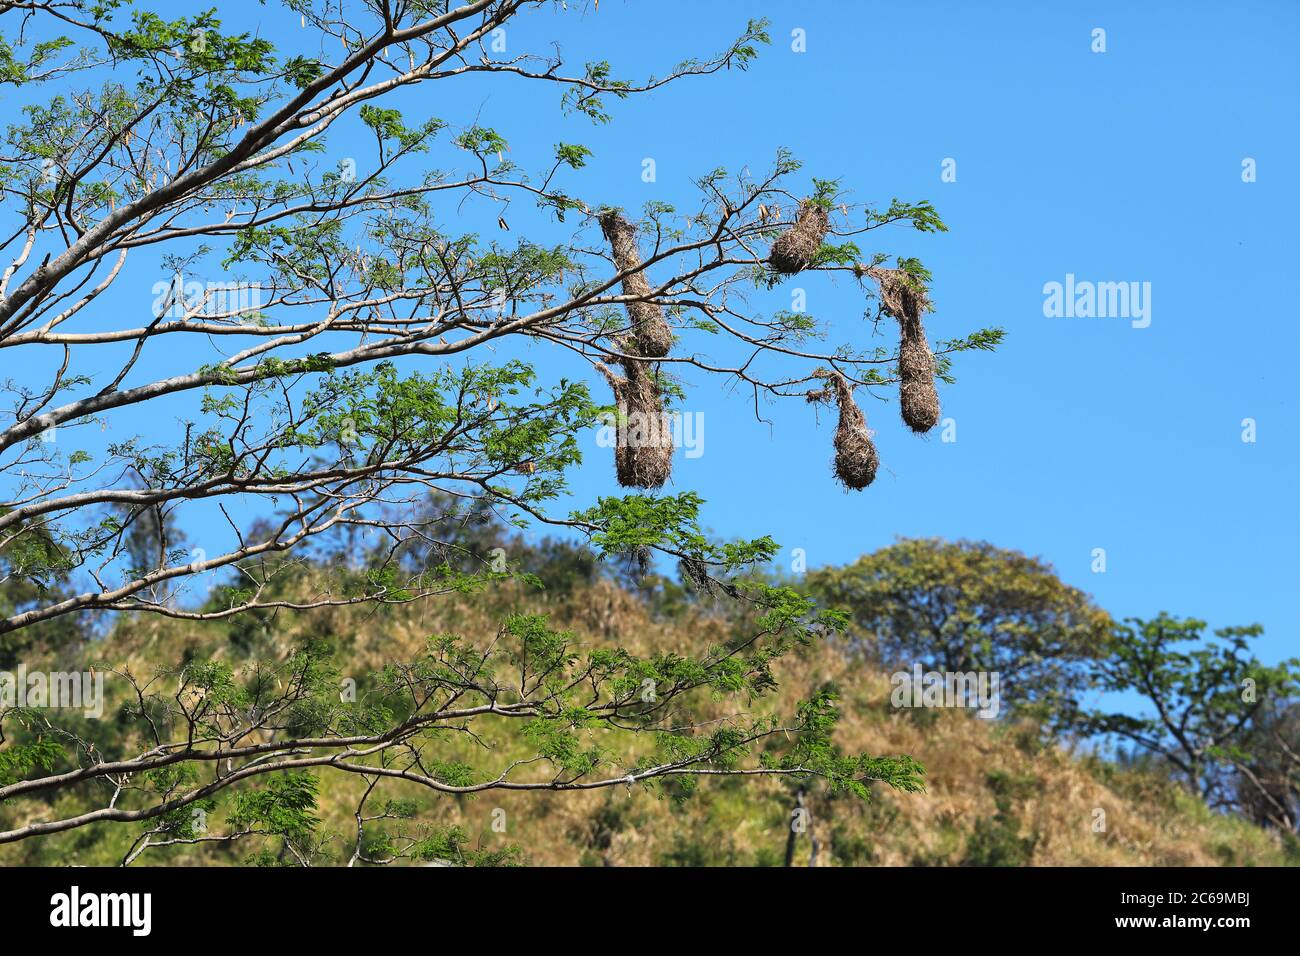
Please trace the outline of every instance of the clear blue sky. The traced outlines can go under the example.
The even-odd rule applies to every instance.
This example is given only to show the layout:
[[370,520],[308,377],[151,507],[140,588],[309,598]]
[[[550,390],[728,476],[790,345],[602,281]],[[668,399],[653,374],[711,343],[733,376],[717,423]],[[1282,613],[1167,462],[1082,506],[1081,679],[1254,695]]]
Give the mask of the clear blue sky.
[[[828,476],[832,419],[813,429],[807,409],[792,404],[770,407],[771,430],[711,388],[694,393],[707,414],[705,456],[678,462],[674,484],[703,493],[713,529],[727,536],[769,531],[787,548],[804,547],[812,564],[844,562],[902,536],[977,537],[1042,556],[1116,615],[1152,615],[1163,609],[1223,624],[1262,621],[1267,657],[1300,654],[1296,601],[1300,515],[1295,492],[1300,440],[1291,355],[1300,339],[1288,290],[1296,274],[1295,220],[1300,208],[1300,131],[1294,121],[1300,75],[1300,5],[1292,3],[906,3],[770,4],[773,43],[750,72],[695,82],[620,105],[614,125],[582,139],[597,151],[591,172],[608,180],[612,200],[634,207],[642,198],[685,195],[689,178],[714,165],[761,165],[781,144],[793,148],[813,176],[842,176],[858,200],[933,199],[952,231],[943,235],[876,232],[878,249],[921,256],[935,274],[932,337],[1000,324],[1009,334],[999,353],[961,356],[955,386],[942,389],[944,414],[957,420],[957,442],[915,438],[901,427],[893,404],[870,413],[883,466],[875,484],[861,495],[841,491]],[[624,5],[614,1],[587,20],[607,40],[615,63],[654,68],[723,38],[762,3]],[[1152,325],[1138,330],[1122,319],[1044,318],[1043,285],[1071,273],[1085,279],[1152,282]],[[807,283],[810,312],[861,325],[861,299],[852,284]],[[657,158],[658,184],[638,178],[643,156]],[[957,160],[957,183],[939,181],[944,158]],[[1257,420],[1257,443],[1241,442],[1241,420]],[[1106,548],[1107,573],[1091,572],[1091,551]],[[1257,160],[1258,182],[1240,180],[1244,157]],[[793,28],[806,30],[807,53],[789,49]],[[1090,52],[1096,27],[1106,29],[1107,53]]]
[[[701,492],[710,529],[723,538],[772,534],[785,549],[804,548],[812,565],[847,562],[900,536],[968,537],[1040,555],[1116,615],[1152,615],[1163,609],[1223,624],[1262,622],[1269,659],[1300,653],[1295,602],[1299,522],[1294,485],[1300,459],[1291,356],[1300,337],[1289,294],[1295,271],[1300,133],[1295,122],[1300,5],[1279,1],[1234,5],[1188,2],[1109,3],[605,2],[597,12],[544,15],[510,35],[511,45],[558,39],[572,64],[605,57],[628,79],[722,48],[750,16],[769,15],[773,41],[749,72],[697,79],[615,105],[607,128],[559,115],[555,86],[470,80],[407,96],[404,103],[462,125],[474,119],[501,129],[516,145],[511,158],[536,169],[557,141],[586,143],[595,154],[577,182],[583,199],[635,208],[652,199],[689,204],[692,178],[717,167],[764,169],[782,145],[804,159],[806,177],[842,178],[854,201],[933,200],[952,231],[939,236],[878,230],[867,250],[920,256],[935,274],[933,338],[1001,324],[1009,335],[999,352],[959,358],[957,385],[941,389],[945,415],[957,421],[957,442],[914,437],[899,423],[895,405],[867,406],[882,461],[876,484],[860,495],[841,491],[828,473],[834,417],[793,402],[763,409],[772,426],[756,422],[747,396],[730,394],[696,372],[688,408],[705,412],[705,455],[677,461],[672,490]],[[1138,330],[1122,319],[1043,317],[1043,285],[1069,273],[1081,279],[1152,283],[1152,325]],[[836,319],[835,339],[867,335],[861,295],[852,282],[805,281],[811,313]],[[571,508],[616,491],[609,454],[593,439]],[[226,20],[280,40],[298,24],[275,5],[238,4]],[[141,273],[131,290],[105,299],[139,309],[154,275]],[[1247,156],[1257,161],[1258,182],[1242,183],[1240,165]],[[1241,420],[1256,419],[1258,442],[1242,443]],[[1107,551],[1107,573],[1090,571],[1094,547]],[[1093,28],[1105,28],[1107,53],[1091,52]],[[640,179],[644,157],[656,159],[657,183]],[[943,159],[956,160],[957,182],[940,182]],[[794,28],[806,30],[806,53],[790,50]],[[141,376],[175,358],[160,353],[140,368]],[[521,209],[513,229],[530,234],[535,225]],[[781,307],[789,295],[778,291],[763,307]],[[336,134],[329,156],[348,154]]]

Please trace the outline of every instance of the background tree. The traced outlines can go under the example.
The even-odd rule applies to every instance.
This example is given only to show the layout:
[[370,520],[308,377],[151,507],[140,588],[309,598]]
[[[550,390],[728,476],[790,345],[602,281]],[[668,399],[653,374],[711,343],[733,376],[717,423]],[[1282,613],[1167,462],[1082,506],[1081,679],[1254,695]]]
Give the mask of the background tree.
[[[686,398],[681,372],[691,368],[764,399],[805,398],[831,375],[847,395],[897,384],[897,350],[848,342],[817,352],[822,326],[807,314],[762,315],[747,307],[745,290],[782,281],[767,255],[798,209],[818,221],[801,266],[814,271],[920,291],[924,266],[860,250],[856,241],[889,224],[944,230],[930,203],[850,204],[834,180],[801,181],[798,161],[781,151],[764,174],[705,172],[689,209],[651,202],[631,226],[640,261],[609,247],[599,227],[613,210],[577,180],[590,150],[580,144],[516,141],[477,118],[408,117],[392,105],[400,91],[440,83],[450,92],[420,102],[456,104],[456,84],[471,76],[555,87],[562,110],[607,123],[613,101],[751,62],[768,35],[756,20],[718,54],[642,82],[620,80],[603,60],[570,70],[559,53],[501,52],[494,41],[507,22],[567,14],[542,0],[287,2],[280,17],[300,35],[276,50],[277,30],[227,31],[213,11],[176,18],[117,3],[3,2],[2,81],[24,91],[22,114],[6,131],[0,165],[8,264],[0,278],[0,352],[22,375],[6,383],[9,421],[0,428],[0,554],[22,552],[21,571],[42,597],[13,604],[0,629],[7,636],[75,617],[147,613],[190,622],[412,601],[485,586],[515,573],[490,562],[425,561],[466,514],[495,512],[507,523],[553,525],[585,537],[598,556],[663,554],[761,610],[752,639],[693,660],[632,660],[615,651],[579,652],[540,619],[508,618],[499,634],[433,638],[428,655],[382,672],[372,702],[353,711],[332,704],[327,656],[307,646],[242,673],[211,660],[119,676],[130,689],[119,718],[142,738],[52,725],[48,714],[0,714],[6,747],[0,804],[33,794],[92,793],[103,806],[63,818],[55,811],[0,833],[4,841],[107,821],[156,821],[147,843],[197,839],[184,815],[239,783],[282,774],[230,811],[231,838],[276,826],[291,859],[311,857],[311,784],[298,775],[316,769],[417,782],[439,792],[620,786],[687,774],[817,774],[862,793],[867,779],[917,786],[910,761],[838,756],[828,746],[831,699],[810,700],[779,727],[739,716],[706,732],[674,708],[694,689],[760,694],[774,658],[837,622],[786,589],[729,580],[775,552],[771,539],[716,544],[700,532],[697,495],[631,494],[560,510],[583,435],[612,410],[584,383],[494,351],[515,342],[584,363],[662,410]],[[429,755],[439,737],[484,719],[512,722],[536,744],[537,758],[501,768],[499,778],[473,781]],[[310,594],[282,586],[296,558],[331,533],[364,543],[366,565],[315,571]],[[201,507],[225,521],[228,545],[178,550],[164,531]],[[111,290],[130,282],[162,289],[139,315],[97,308]],[[996,346],[999,329],[935,344],[934,371],[948,380],[952,353]],[[653,755],[589,741],[658,731]],[[756,757],[756,743],[790,731],[787,754]],[[211,571],[227,576],[209,597],[182,589]],[[567,223],[565,241],[518,238],[521,224],[544,233]],[[323,160],[331,132],[350,154],[343,164]],[[654,351],[643,345],[651,319],[667,326]],[[458,501],[457,515],[422,506],[432,496]],[[637,680],[659,687],[653,704],[635,696]],[[502,240],[483,239],[473,224],[491,224]],[[355,858],[401,856],[391,845]],[[111,443],[93,437],[116,423]]]
[[948,672],[999,671],[1004,702],[1022,707],[1030,702],[1052,711],[1067,709],[1087,682],[1087,663],[1102,653],[1111,620],[1087,595],[1061,582],[1051,567],[1034,558],[982,542],[915,539],[902,541],[867,555],[849,566],[813,572],[808,578],[811,591],[830,605],[846,609],[851,618],[850,638],[887,666],[911,669],[918,661],[924,669]]
[[1205,639],[1206,621],[1161,615],[1151,620],[1132,618],[1115,627],[1104,653],[1094,665],[1094,685],[1103,692],[1138,694],[1153,712],[1143,717],[1097,709],[1085,714],[1081,725],[1087,732],[1115,735],[1135,743],[1166,761],[1181,777],[1184,783],[1213,806],[1235,807],[1233,767],[1247,768],[1262,757],[1251,752],[1263,739],[1252,740],[1252,729],[1270,706],[1293,698],[1300,678],[1300,661],[1292,660],[1269,666],[1248,655],[1250,640],[1263,633],[1259,625],[1215,629],[1215,641]]
[[1237,775],[1236,802],[1246,816],[1259,824],[1294,833],[1300,830],[1300,707],[1293,701],[1270,697],[1253,717],[1243,742],[1232,756],[1234,770]]
[[[69,597],[69,574],[62,554],[55,541],[38,525],[25,532],[13,528],[6,537],[4,546],[0,548],[0,615],[11,617]],[[82,621],[71,615],[0,635],[0,669],[13,669],[33,647],[45,645],[60,647],[78,645],[85,635]]]

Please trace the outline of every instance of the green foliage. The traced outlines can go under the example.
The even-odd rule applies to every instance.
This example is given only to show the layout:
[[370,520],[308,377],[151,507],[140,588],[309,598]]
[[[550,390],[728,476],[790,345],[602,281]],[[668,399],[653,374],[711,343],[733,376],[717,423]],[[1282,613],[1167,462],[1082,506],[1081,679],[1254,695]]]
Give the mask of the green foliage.
[[887,209],[871,214],[872,225],[881,225],[897,221],[908,221],[917,231],[930,233],[939,232],[947,232],[948,228],[929,201],[909,202],[894,198]]
[[982,867],[1027,866],[1032,863],[1035,850],[1042,836],[1037,832],[1021,837],[1022,824],[1014,808],[1015,803],[1035,794],[1041,787],[1041,782],[1035,778],[1016,778],[1004,771],[991,771],[987,777],[987,783],[995,798],[996,812],[992,818],[977,819],[968,839],[962,865]]
[[305,89],[325,72],[325,64],[318,60],[300,56],[295,56],[286,60],[283,69],[284,77],[295,87],[299,89]]
[[[471,867],[490,867],[517,866],[521,863],[522,851],[518,846],[512,845],[497,850],[472,848],[468,846],[468,836],[464,828],[457,826],[438,828],[416,843],[409,852],[411,857],[418,860],[450,862]],[[384,848],[392,848],[390,843]]]
[[862,558],[847,567],[814,572],[808,577],[812,593],[831,605],[844,608],[852,619],[851,635],[888,665],[910,669],[918,661],[925,670],[958,673],[975,671],[998,672],[1004,701],[1046,716],[1068,709],[1087,681],[1087,664],[1102,654],[1109,638],[1110,618],[1083,593],[1061,582],[1049,566],[1024,554],[983,543],[907,539]]
[[1013,814],[999,811],[991,818],[980,818],[975,821],[974,827],[968,839],[961,865],[975,867],[1023,867],[1031,864],[1038,839],[1036,835],[1020,836],[1020,820]]
[[575,169],[579,169],[585,166],[586,158],[592,155],[592,150],[580,144],[570,144],[560,143],[555,146],[557,161]]
[[0,751],[0,786],[6,786],[24,778],[37,768],[49,772],[64,755],[63,748],[55,741],[47,738],[39,737],[30,743],[11,745]]
[[319,783],[316,777],[308,773],[287,772],[270,780],[265,786],[236,794],[229,821],[235,828],[255,828],[300,844],[308,843],[319,823],[316,813]]
[[909,756],[893,757],[843,756],[832,743],[832,736],[838,717],[836,691],[826,688],[816,696],[799,704],[795,746],[782,759],[782,766],[811,770],[825,779],[832,794],[844,791],[865,800],[870,797],[869,782],[878,781],[905,792],[923,792],[925,769]]
[[[416,63],[422,52],[476,37],[438,2],[336,12],[293,0],[287,6],[318,34],[285,56],[260,32],[228,32],[215,9],[159,14],[116,0],[21,12],[51,33],[80,28],[100,46],[79,52],[66,36],[0,38],[0,83],[41,83],[89,69],[90,85],[52,83],[10,126],[0,184],[41,240],[4,299],[7,342],[47,348],[68,334],[69,368],[105,368],[82,357],[125,344],[120,374],[59,372],[50,387],[18,393],[16,427],[26,460],[10,496],[38,513],[4,526],[0,613],[19,633],[0,642],[0,663],[47,643],[55,654],[80,655],[91,628],[75,612],[119,613],[95,648],[127,660],[109,731],[69,717],[58,726],[25,725],[0,748],[0,786],[65,763],[87,773],[84,784],[51,786],[48,807],[92,801],[108,754],[130,764],[114,805],[144,814],[134,851],[201,840],[195,813],[214,816],[259,847],[249,860],[268,865],[334,859],[320,815],[317,772],[465,797],[525,775],[543,790],[624,785],[685,799],[703,779],[739,772],[827,780],[830,791],[865,799],[870,781],[916,791],[923,771],[911,758],[845,754],[833,743],[839,698],[829,686],[787,713],[750,712],[778,690],[777,662],[845,629],[847,617],[790,588],[743,577],[777,554],[771,537],[719,542],[704,534],[699,495],[627,495],[553,513],[602,410],[582,381],[543,380],[523,349],[548,346],[590,359],[617,340],[626,308],[607,297],[608,259],[584,240],[494,242],[461,230],[462,200],[506,211],[521,196],[560,220],[598,205],[568,182],[593,156],[581,143],[541,144],[540,175],[522,169],[532,146],[474,118],[439,142],[447,122],[398,110],[388,93],[471,69],[524,74],[531,57]],[[744,608],[746,628],[690,653],[586,645],[546,614],[504,613],[496,636],[438,628],[421,652],[358,669],[359,700],[342,700],[338,687],[351,636],[329,632],[353,607],[375,613],[439,596],[486,601],[489,586],[541,586],[557,601],[603,574],[602,560],[625,556],[646,573],[657,550],[684,570],[678,599],[699,604],[720,592]],[[735,258],[769,230],[760,202],[783,196],[800,163],[782,149],[766,182],[716,169],[699,179],[702,205],[647,202],[644,233],[659,243],[654,271],[689,270],[672,293],[724,301],[730,284],[751,279]],[[89,304],[118,274],[102,267],[121,250],[156,246],[161,274],[199,280],[206,269],[270,291],[270,302],[228,307],[169,290],[146,330],[101,325]],[[611,103],[685,75],[748,68],[770,37],[767,20],[755,20],[719,55],[634,84],[601,59],[568,76],[559,57],[542,79],[563,87],[562,109],[608,123]],[[459,828],[415,826],[411,802],[393,796],[357,828],[358,860],[436,859],[493,864],[514,861],[517,850],[471,848]],[[108,413],[133,406],[155,412],[146,436],[119,433],[102,455],[43,449],[31,408],[68,410],[56,425],[111,427]],[[490,530],[449,532],[456,518],[486,514],[513,530],[541,521],[586,535],[591,546],[513,547],[508,565],[484,554]],[[176,522],[189,506],[215,505],[234,530],[229,552],[193,562]],[[814,319],[785,312],[738,339],[794,357],[785,346],[825,334]],[[129,642],[146,611],[185,622],[172,657]],[[446,752],[459,735],[493,753],[501,737],[528,753],[491,770]],[[926,232],[945,228],[928,202],[865,212],[867,228],[903,220]],[[723,314],[684,298],[666,309],[673,324],[723,335]],[[855,242],[823,244],[814,268],[846,271],[863,255]],[[447,170],[422,160],[411,177],[394,164],[436,146],[450,157]],[[812,179],[812,201],[832,210],[842,193],[839,179]],[[683,380],[663,371],[658,380],[668,406],[685,398]],[[447,16],[448,26],[411,41],[410,28],[429,16]],[[423,505],[426,492],[465,509],[444,519]],[[512,4],[472,12],[486,27],[510,19]],[[51,255],[41,244],[77,236],[77,256]],[[832,357],[869,365],[879,357],[842,345]],[[173,366],[149,380],[157,342]],[[964,348],[993,348],[993,332],[966,340]],[[361,146],[368,155],[338,157],[338,145]],[[188,416],[168,439],[173,407]],[[326,142],[349,124],[364,135]],[[215,566],[213,589],[195,575]],[[184,597],[186,578],[207,597]]]
[[[61,540],[47,523],[31,522],[5,529],[6,541],[0,545],[0,620],[67,598],[69,575],[76,566],[75,553],[68,545],[76,543]],[[70,616],[0,634],[0,670],[12,667],[27,649],[42,645],[65,648],[74,647],[85,638],[85,622]],[[0,505],[0,517],[11,513],[12,509]]]
[[630,495],[600,498],[595,507],[573,514],[573,519],[589,526],[589,540],[601,556],[632,552],[644,548],[656,548],[678,557],[731,572],[751,565],[770,561],[777,551],[777,544],[768,536],[751,541],[719,544],[710,541],[699,528],[698,519],[703,500],[697,493],[687,492],[673,496]]
[[814,188],[813,193],[809,200],[812,204],[819,206],[828,211],[832,209],[838,200],[841,190],[840,180],[825,180],[814,178],[813,183]]
[[1250,641],[1263,633],[1259,625],[1216,628],[1213,641],[1205,639],[1206,621],[1161,614],[1150,620],[1130,618],[1115,626],[1094,671],[1093,685],[1102,692],[1138,694],[1151,710],[1145,715],[1096,710],[1079,714],[1078,725],[1087,733],[1118,736],[1134,742],[1169,762],[1193,789],[1209,797],[1223,793],[1225,769],[1252,761],[1250,731],[1253,717],[1262,713],[1269,702],[1288,701],[1300,690],[1300,660],[1292,659],[1268,666],[1249,653]]

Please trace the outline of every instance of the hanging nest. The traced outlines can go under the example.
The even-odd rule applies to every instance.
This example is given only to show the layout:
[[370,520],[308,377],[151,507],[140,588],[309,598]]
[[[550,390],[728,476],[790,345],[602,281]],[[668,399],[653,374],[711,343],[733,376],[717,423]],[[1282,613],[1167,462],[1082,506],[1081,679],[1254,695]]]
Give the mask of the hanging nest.
[[786,275],[796,274],[811,266],[829,228],[829,213],[824,207],[806,199],[801,205],[796,222],[772,244],[768,259],[769,264],[779,273]]
[[876,448],[867,429],[865,415],[853,399],[852,390],[845,378],[839,372],[822,372],[819,377],[830,378],[829,389],[809,393],[809,402],[824,401],[832,394],[839,407],[839,419],[834,440],[834,471],[837,478],[849,489],[860,490],[871,484],[875,478],[879,462]]
[[873,266],[857,266],[854,271],[858,276],[867,275],[878,283],[881,302],[885,312],[897,319],[901,323],[913,323],[919,325],[925,312],[929,310],[929,301],[925,290],[920,281],[901,269],[886,269]]
[[[609,211],[600,216],[599,220],[603,233],[610,244],[614,263],[619,272],[629,272],[622,281],[623,293],[630,296],[648,297],[652,290],[643,271],[628,271],[639,269],[642,263],[636,240],[636,227],[616,211]],[[658,303],[647,301],[636,301],[625,304],[632,325],[631,342],[635,354],[646,357],[663,357],[667,355],[672,343],[672,332]]]
[[899,398],[903,421],[916,433],[926,433],[938,423],[940,415],[940,403],[934,380],[935,372],[934,357],[918,324],[914,333],[904,326],[901,337],[898,363],[900,378]]
[[925,336],[923,317],[930,305],[924,289],[917,280],[902,271],[868,267],[862,271],[878,281],[883,308],[899,322],[900,338],[898,365],[900,380],[899,398],[903,421],[916,433],[926,433],[939,422],[940,404],[935,382],[935,361]]
[[671,475],[673,444],[672,432],[656,383],[643,362],[628,361],[623,363],[626,377],[616,375],[601,363],[595,366],[605,377],[613,391],[618,411],[616,427],[615,465],[618,482],[625,487],[660,488]]

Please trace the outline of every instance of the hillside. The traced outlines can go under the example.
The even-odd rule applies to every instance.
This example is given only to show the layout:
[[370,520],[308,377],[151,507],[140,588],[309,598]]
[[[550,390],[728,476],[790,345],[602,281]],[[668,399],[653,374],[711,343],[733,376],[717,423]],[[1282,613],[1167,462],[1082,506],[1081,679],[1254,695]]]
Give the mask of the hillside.
[[[778,690],[755,709],[787,705],[830,683],[839,691],[841,718],[834,741],[845,750],[880,755],[910,754],[927,768],[926,793],[901,793],[876,785],[869,803],[813,785],[805,797],[812,827],[795,844],[795,863],[823,865],[1276,865],[1296,861],[1276,835],[1235,818],[1212,812],[1166,779],[1078,754],[1027,724],[980,720],[956,710],[894,710],[885,671],[840,642],[802,649],[777,667]],[[728,778],[704,784],[694,796],[627,788],[580,794],[491,794],[479,797],[441,797],[406,783],[391,784],[384,796],[418,801],[420,822],[463,827],[469,847],[493,852],[519,848],[503,857],[541,865],[769,865],[783,862],[795,792],[790,782]],[[417,603],[366,613],[338,609],[295,619],[280,617],[253,636],[224,624],[196,624],[148,619],[126,622],[86,656],[146,674],[156,661],[207,658],[241,661],[283,655],[303,636],[328,637],[356,674],[419,649],[428,635],[450,631],[491,637],[503,605],[544,611],[582,643],[688,651],[723,638],[729,619],[720,607],[687,606],[653,616],[638,596],[602,578],[555,596],[519,592]],[[0,863],[111,864],[120,860],[140,826],[84,829],[0,847]],[[365,782],[345,775],[321,774],[319,834],[333,863],[346,862],[355,828],[354,806]],[[158,848],[140,862],[183,864],[243,862],[252,850],[219,845]],[[479,766],[488,752],[465,735],[450,735],[439,758]],[[41,818],[43,805],[27,798],[0,810],[7,824]],[[503,732],[481,736],[496,765],[520,742]],[[721,717],[728,703],[711,702]],[[1095,829],[1102,810],[1105,831]]]

